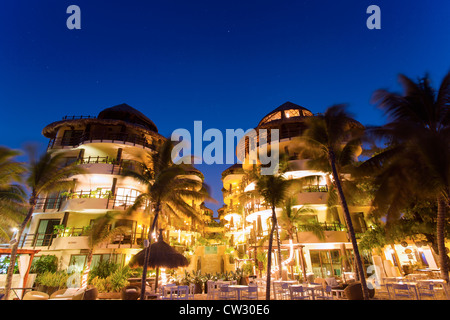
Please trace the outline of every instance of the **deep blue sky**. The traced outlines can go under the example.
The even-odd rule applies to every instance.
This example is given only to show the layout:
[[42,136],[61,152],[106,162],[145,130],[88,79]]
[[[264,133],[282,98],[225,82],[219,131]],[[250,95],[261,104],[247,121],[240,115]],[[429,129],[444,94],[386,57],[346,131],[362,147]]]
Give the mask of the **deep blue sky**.
[[[154,121],[162,135],[169,136],[177,127],[192,130],[194,120],[202,120],[204,129],[247,129],[255,127],[262,117],[286,101],[297,103],[317,113],[336,103],[348,103],[357,120],[366,125],[383,123],[382,113],[369,103],[373,91],[380,88],[399,91],[397,76],[401,72],[414,80],[428,72],[437,88],[450,67],[450,0],[418,1],[318,1],[158,1],[4,0],[0,12],[0,104],[2,112],[0,131],[0,145],[19,149],[24,142],[35,141],[45,146],[47,141],[41,134],[42,127],[67,115],[97,115],[102,109],[125,102],[141,111]],[[198,167],[203,171],[219,204],[210,206],[215,210],[222,205],[220,173],[229,165],[202,166]],[[73,3],[81,8],[81,30],[69,30],[66,26],[66,9]],[[368,30],[366,7],[376,3],[381,9],[381,30]]]

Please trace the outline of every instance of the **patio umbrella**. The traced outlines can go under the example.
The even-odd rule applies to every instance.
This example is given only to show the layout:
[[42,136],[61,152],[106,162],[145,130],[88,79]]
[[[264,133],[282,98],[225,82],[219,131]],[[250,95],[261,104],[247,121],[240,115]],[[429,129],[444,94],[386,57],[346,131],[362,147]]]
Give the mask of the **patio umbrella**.
[[[159,267],[166,268],[175,268],[179,267],[188,266],[189,263],[186,257],[177,251],[163,240],[161,232],[159,235],[158,241],[154,243],[150,246],[150,252],[148,260],[148,267],[151,268]],[[130,267],[143,266],[145,257],[145,248],[131,258],[129,264]]]

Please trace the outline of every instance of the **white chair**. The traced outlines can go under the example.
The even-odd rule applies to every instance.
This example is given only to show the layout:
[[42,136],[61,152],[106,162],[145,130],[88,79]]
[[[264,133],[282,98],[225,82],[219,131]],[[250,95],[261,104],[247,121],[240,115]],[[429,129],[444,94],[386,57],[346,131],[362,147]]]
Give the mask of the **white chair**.
[[256,278],[258,279],[255,279],[257,287],[258,285],[258,290],[260,294],[265,295],[266,289],[266,280],[261,278]]
[[237,299],[236,295],[236,291],[230,289],[228,284],[222,284],[219,288],[219,294],[218,296],[219,300],[235,300]]
[[216,286],[216,282],[212,280],[208,280],[207,283],[207,300],[212,300],[216,299],[216,298],[218,294],[218,290]]
[[281,283],[281,299],[284,300],[288,300],[290,296],[289,283]]
[[303,287],[304,286],[290,286],[289,288],[290,292],[290,296],[291,300],[306,300],[310,298],[310,297],[307,292]]
[[273,295],[275,300],[282,300],[283,298],[283,292],[282,283],[278,281],[273,281],[272,285]]
[[47,300],[49,299],[49,295],[47,293],[39,291],[30,291],[25,294],[22,300]]
[[164,300],[173,300],[173,299],[177,294],[175,289],[175,284],[167,284],[165,285],[160,287],[159,290],[159,299]]
[[413,299],[414,297],[408,285],[406,284],[405,284],[396,283],[392,284],[393,293],[393,297],[395,300],[400,299]]
[[174,297],[174,299],[179,300],[188,300],[189,296],[189,286],[180,286],[176,287],[172,287],[176,290],[176,297]]
[[250,284],[247,289],[248,290],[243,291],[243,299],[250,300],[258,300],[258,286],[253,284]]
[[376,298],[383,298],[383,297],[389,300],[391,300],[390,286],[385,284],[380,284],[375,278],[374,284],[376,296]]
[[315,298],[315,299],[328,300],[333,300],[332,289],[332,287],[328,285],[327,285],[324,290],[322,287],[321,294],[317,295],[316,293]]
[[419,282],[417,286],[419,297],[422,301],[422,299],[427,298],[436,299],[436,293],[434,284],[429,282]]

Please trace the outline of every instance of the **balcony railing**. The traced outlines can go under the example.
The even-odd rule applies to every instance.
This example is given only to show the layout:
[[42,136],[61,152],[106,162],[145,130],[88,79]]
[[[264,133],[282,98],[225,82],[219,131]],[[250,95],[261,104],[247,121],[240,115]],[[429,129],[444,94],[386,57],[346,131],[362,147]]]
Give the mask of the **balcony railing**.
[[62,120],[68,120],[85,119],[95,119],[98,117],[94,116],[89,116],[91,115],[85,116],[84,115],[76,116],[74,115],[70,116],[67,115],[63,117]]
[[328,187],[325,183],[325,185],[310,185],[303,187],[302,191],[305,192],[328,192]]
[[98,156],[88,156],[90,157],[85,157],[81,159],[76,160],[78,164],[112,164],[111,170],[111,174],[123,174],[125,170],[134,171],[141,174],[145,171],[145,166],[140,162],[135,160],[123,159],[118,161],[114,158],[106,156],[102,157]]
[[[320,226],[323,231],[347,231],[347,230],[346,226],[341,224],[338,222],[316,222],[317,225]],[[306,225],[299,225],[297,229],[297,231],[302,232],[306,231],[310,231],[310,226]]]
[[[114,195],[108,190],[91,190],[87,191],[79,191],[71,193],[64,194],[59,197],[51,197],[41,198],[37,200],[35,207],[35,211],[41,211],[46,212],[47,210],[56,209],[56,212],[60,210],[64,201],[75,199],[106,199],[104,209],[123,209],[125,210],[131,206],[135,203],[136,197],[127,195]],[[149,204],[147,203],[140,208],[144,208]]]
[[120,133],[84,133],[79,136],[69,137],[55,138],[50,140],[48,145],[48,149],[59,148],[66,146],[69,147],[75,147],[85,143],[91,143],[94,141],[106,142],[121,143],[125,144],[130,143],[134,146],[138,145],[139,146],[146,147],[154,150],[156,147],[153,143],[149,142],[146,138],[136,134]]
[[[19,242],[19,248],[26,248],[45,247],[50,248],[54,242],[54,238],[63,238],[74,237],[87,236],[87,231],[89,227],[84,227],[82,228],[69,228],[62,230],[56,233],[46,233],[24,234],[21,238]],[[138,246],[142,245],[145,236],[143,232],[136,232],[130,231],[123,234],[119,234],[114,237],[105,243],[105,248],[110,247],[114,244],[114,247],[127,247]]]

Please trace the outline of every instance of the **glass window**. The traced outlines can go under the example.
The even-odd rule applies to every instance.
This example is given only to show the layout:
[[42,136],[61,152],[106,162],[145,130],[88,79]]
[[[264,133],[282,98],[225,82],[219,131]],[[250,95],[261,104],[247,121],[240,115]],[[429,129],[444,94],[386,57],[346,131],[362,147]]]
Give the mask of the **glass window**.
[[141,192],[137,190],[128,188],[118,187],[116,191],[115,197],[116,201],[115,202],[115,206],[123,206],[132,205],[134,202],[137,196],[141,194]]
[[85,255],[72,255],[70,259],[68,270],[68,272],[82,272],[85,265],[87,256]]
[[65,130],[61,141],[61,145],[64,146],[73,146],[79,144],[81,138],[84,132],[83,130]]
[[281,118],[281,112],[277,112],[273,114],[271,114],[269,115],[264,118],[261,122],[262,123],[266,123],[276,120],[280,120]]
[[287,110],[283,111],[285,112],[285,117],[287,118],[296,117],[300,116],[300,111],[297,109],[289,109],[291,110]]
[[37,227],[35,242],[35,246],[47,246],[51,245],[52,239],[57,236],[54,233],[54,226],[60,224],[60,219],[43,219],[39,221],[38,229]]
[[342,268],[342,264],[341,251],[338,249],[334,249],[330,250],[310,250],[310,256],[311,260],[312,270],[315,276],[320,278],[335,277],[340,277],[343,271]]

